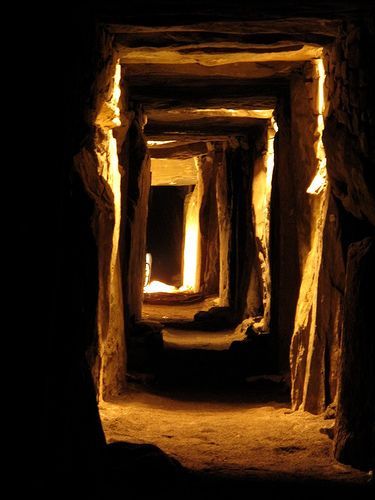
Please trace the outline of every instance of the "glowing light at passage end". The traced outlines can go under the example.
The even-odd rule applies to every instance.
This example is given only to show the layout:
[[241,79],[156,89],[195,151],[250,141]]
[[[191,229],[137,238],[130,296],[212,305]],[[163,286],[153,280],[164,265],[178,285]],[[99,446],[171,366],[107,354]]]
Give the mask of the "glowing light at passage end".
[[327,186],[328,182],[327,175],[326,158],[324,146],[322,138],[324,127],[324,119],[323,115],[325,107],[324,89],[325,73],[323,61],[322,59],[313,60],[313,63],[317,82],[316,111],[317,118],[315,135],[317,139],[314,146],[317,162],[317,169],[314,177],[306,191],[308,194],[319,195]]
[[[154,280],[143,288],[145,293],[167,293],[196,292],[199,288],[199,249],[200,239],[199,216],[198,189],[196,188],[191,194],[188,199],[185,220],[185,232],[183,256],[183,284],[180,288],[158,281]],[[147,257],[146,255],[146,273],[147,271]]]
[[175,286],[171,285],[155,280],[156,281],[153,281],[148,285],[144,287],[144,292],[147,293],[158,293],[162,292],[167,293],[173,293],[178,291],[178,290]]
[[184,254],[183,277],[183,286],[194,291],[197,291],[199,287],[199,273],[200,271],[198,263],[199,256],[198,255],[200,240],[199,213],[198,194],[197,185],[190,197],[187,208],[185,222],[185,233]]
[[178,288],[172,285],[169,285],[163,282],[162,282],[155,280],[150,283],[150,284],[145,286],[144,288],[144,292],[147,293],[177,293],[186,292],[193,291],[191,290],[193,289],[182,286]]

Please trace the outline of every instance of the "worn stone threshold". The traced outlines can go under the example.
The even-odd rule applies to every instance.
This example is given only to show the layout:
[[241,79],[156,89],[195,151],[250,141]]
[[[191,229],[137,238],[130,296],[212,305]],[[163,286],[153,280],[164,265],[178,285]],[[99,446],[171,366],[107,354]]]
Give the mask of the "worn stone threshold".
[[232,342],[244,340],[246,339],[246,335],[240,332],[236,332],[235,329],[230,329],[212,332],[200,330],[190,330],[173,328],[167,327],[162,330],[164,349],[192,349],[215,350],[226,350],[230,348]]

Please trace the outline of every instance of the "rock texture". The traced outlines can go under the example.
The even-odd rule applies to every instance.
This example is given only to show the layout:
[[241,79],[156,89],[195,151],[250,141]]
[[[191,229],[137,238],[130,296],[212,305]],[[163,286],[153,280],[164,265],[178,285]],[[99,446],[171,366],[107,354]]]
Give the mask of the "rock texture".
[[231,221],[230,258],[229,303],[240,322],[246,313],[248,289],[249,290],[256,252],[255,247],[255,236],[252,206],[252,187],[254,163],[256,154],[255,147],[256,138],[262,134],[261,129],[249,135],[246,141],[233,141],[229,144],[226,154],[229,198],[231,210]]
[[275,138],[275,162],[272,186],[271,211],[271,249],[271,282],[272,290],[271,329],[277,337],[279,370],[289,373],[290,365],[289,359],[290,343],[293,332],[296,307],[301,278],[300,274],[297,229],[297,221],[298,213],[296,207],[295,189],[296,184],[295,180],[296,172],[292,167],[291,150],[291,112],[289,99],[285,98],[278,105],[276,118],[279,128]]
[[146,242],[146,232],[149,194],[151,182],[151,163],[143,130],[145,120],[142,109],[138,108],[128,134],[126,173],[127,178],[125,210],[126,214],[126,224],[124,230],[124,257],[123,276],[122,281],[124,290],[124,294],[127,298],[125,310],[126,309],[127,320],[131,322],[140,320],[142,305],[145,268]]
[[307,190],[318,169],[318,160],[316,142],[319,141],[317,102],[318,100],[319,76],[314,65],[307,63],[303,75],[296,75],[291,88],[291,125],[292,135],[291,139],[294,152],[295,184],[296,198],[298,251],[301,280],[290,353],[292,393],[292,400],[293,408],[306,408],[307,404],[310,411],[318,412],[323,410],[317,403],[316,398],[308,396],[309,381],[318,367],[313,361],[316,335],[319,330],[320,326],[317,322],[318,282],[321,265],[323,242],[323,235],[328,203],[328,188],[323,189],[319,194],[308,194]]
[[99,44],[98,69],[92,90],[92,106],[86,110],[86,117],[90,130],[83,147],[74,158],[76,168],[82,178],[85,188],[95,203],[95,212],[93,220],[93,226],[98,248],[98,265],[99,289],[97,311],[97,326],[98,330],[97,353],[93,368],[100,397],[105,397],[121,391],[124,387],[125,367],[124,324],[121,278],[120,258],[118,253],[121,221],[121,171],[119,167],[117,153],[117,143],[113,136],[112,130],[121,124],[117,93],[120,82],[119,66],[116,65],[117,57],[112,45],[112,38],[103,34]]
[[339,368],[341,377],[340,382],[336,420],[335,455],[341,462],[350,463],[358,467],[368,469],[374,468],[375,460],[374,424],[375,420],[375,394],[374,385],[375,375],[374,371],[375,345],[374,337],[375,325],[373,310],[373,292],[375,280],[375,238],[371,237],[352,244],[349,249],[345,287],[344,316],[344,323],[341,342],[342,350]]
[[219,290],[219,263],[220,257],[219,238],[218,215],[218,209],[216,195],[216,187],[217,167],[215,163],[215,154],[214,145],[210,144],[211,152],[201,159],[202,199],[200,210],[200,229],[202,238],[201,249],[201,286],[202,292],[206,295],[217,295]]
[[[151,163],[151,171],[152,175],[151,184],[154,186],[165,186],[169,185],[174,186],[189,186],[196,184],[198,177],[198,171],[197,162],[193,156],[183,159],[172,159],[167,156],[157,159],[153,156]],[[168,155],[168,151],[163,153]]]
[[340,33],[332,47],[325,55],[327,62],[327,78],[328,108],[324,139],[327,156],[327,166],[330,176],[334,195],[341,200],[343,206],[357,218],[366,220],[375,226],[375,177],[373,172],[374,162],[375,136],[374,132],[373,117],[375,106],[374,95],[372,91],[374,80],[374,68],[371,54],[375,43],[375,37],[370,17],[367,21],[343,23]]
[[228,197],[227,176],[227,166],[226,162],[225,149],[219,145],[215,147],[215,158],[217,167],[216,188],[216,193],[218,212],[219,241],[220,249],[219,289],[220,306],[229,306],[229,251],[231,227],[230,222],[230,209]]
[[341,336],[345,273],[345,264],[341,241],[339,214],[335,198],[330,194],[328,204],[327,215],[323,235],[323,244],[321,262],[319,273],[317,294],[318,298],[316,314],[316,321],[317,327],[312,348],[311,372],[306,387],[306,398],[305,409],[314,413],[322,413],[328,405],[336,400],[339,379],[338,368],[338,362]]

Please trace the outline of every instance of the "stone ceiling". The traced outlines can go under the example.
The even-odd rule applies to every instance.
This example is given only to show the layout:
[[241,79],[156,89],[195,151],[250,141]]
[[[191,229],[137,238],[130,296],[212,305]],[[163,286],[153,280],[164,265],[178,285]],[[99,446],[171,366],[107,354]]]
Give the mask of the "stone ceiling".
[[[149,140],[171,140],[175,142],[160,146],[150,146],[151,155],[157,158],[185,159],[197,154],[205,154],[207,141],[222,140],[231,135],[242,135],[252,128],[265,125],[280,95],[288,91],[290,76],[307,61],[321,56],[323,47],[333,41],[345,16],[361,8],[362,2],[342,2],[338,10],[337,2],[280,2],[229,2],[209,2],[190,0],[188,9],[178,2],[157,2],[143,9],[142,2],[131,3],[126,10],[118,10],[116,2],[108,2],[99,14],[108,30],[114,34],[121,62],[124,66],[131,99],[143,104],[148,120],[145,131]],[[242,115],[237,115],[229,110],[243,110]],[[262,115],[259,110],[267,110],[268,114]]]

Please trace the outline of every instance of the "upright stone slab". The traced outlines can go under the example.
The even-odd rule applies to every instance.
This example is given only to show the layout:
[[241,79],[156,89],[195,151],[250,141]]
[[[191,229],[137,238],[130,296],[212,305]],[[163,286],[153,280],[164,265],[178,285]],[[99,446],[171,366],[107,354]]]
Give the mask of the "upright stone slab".
[[374,307],[375,285],[375,237],[370,237],[350,245],[348,255],[344,307],[344,317],[342,337],[342,350],[340,368],[341,380],[338,397],[338,407],[335,432],[335,456],[339,461],[363,468],[373,468],[375,455],[374,447],[375,415],[375,392],[374,388],[375,372],[375,324]]

